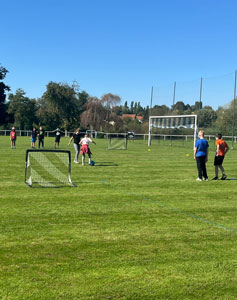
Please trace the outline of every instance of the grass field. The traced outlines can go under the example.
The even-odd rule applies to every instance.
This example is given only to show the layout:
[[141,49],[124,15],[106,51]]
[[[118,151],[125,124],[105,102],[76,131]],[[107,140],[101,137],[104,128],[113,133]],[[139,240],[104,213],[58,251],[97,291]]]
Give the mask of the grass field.
[[[92,145],[93,159],[97,164],[93,167],[72,164],[72,180],[77,184],[77,188],[29,188],[24,183],[24,169],[25,151],[30,145],[30,138],[19,137],[17,141],[17,149],[11,151],[8,137],[0,137],[0,300],[26,300],[127,299],[141,299],[184,300],[188,299],[217,300],[228,300],[237,299],[237,180],[196,182],[197,172],[192,153],[192,143],[171,146],[155,143],[149,152],[145,141],[130,142],[126,151],[106,150],[107,140],[97,140],[97,146]],[[231,150],[227,155],[224,165],[228,177],[237,177],[237,150]],[[209,179],[214,177],[214,143],[210,143]],[[67,138],[62,138],[61,149],[67,149]],[[53,146],[53,138],[46,138],[46,146]],[[75,155],[72,145],[69,150]]]

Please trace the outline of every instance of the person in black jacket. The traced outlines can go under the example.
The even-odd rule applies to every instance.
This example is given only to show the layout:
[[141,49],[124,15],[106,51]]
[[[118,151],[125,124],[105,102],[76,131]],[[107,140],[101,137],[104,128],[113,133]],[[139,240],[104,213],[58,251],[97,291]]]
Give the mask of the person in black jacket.
[[70,145],[73,139],[73,145],[76,153],[75,156],[74,163],[79,164],[78,157],[79,157],[80,149],[80,141],[83,136],[84,135],[80,133],[80,129],[79,128],[75,130],[75,132],[72,137],[71,137],[69,142],[68,145]]
[[43,150],[44,148],[44,136],[45,132],[42,126],[40,126],[39,130],[37,136],[38,134],[38,146],[39,150],[41,145]]

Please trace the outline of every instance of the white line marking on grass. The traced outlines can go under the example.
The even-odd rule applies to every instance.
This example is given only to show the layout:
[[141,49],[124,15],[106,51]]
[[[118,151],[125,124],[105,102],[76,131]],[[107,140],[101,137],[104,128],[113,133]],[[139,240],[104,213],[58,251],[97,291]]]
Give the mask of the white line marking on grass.
[[153,200],[147,197],[143,197],[144,200],[148,200],[159,204],[159,206],[166,208],[167,208],[176,212],[200,221],[207,224],[214,226],[218,228],[223,229],[227,231],[231,231],[232,232],[237,233],[237,230],[227,226],[220,224],[204,218],[202,217],[197,216],[191,213],[186,213],[181,210],[182,209],[177,208],[173,208],[168,206],[162,202],[161,202],[158,200]]
[[[233,228],[220,224],[204,218],[202,217],[197,216],[191,213],[186,213],[182,211],[182,210],[178,208],[174,208],[170,207],[162,202],[158,200],[152,200],[151,198],[147,197],[143,197],[139,195],[132,193],[128,192],[127,194],[125,191],[125,194],[129,196],[133,196],[137,198],[141,198],[143,200],[147,200],[151,202],[153,202],[157,204],[161,207],[166,208],[170,210],[174,211],[185,216],[190,217],[193,219],[200,221],[200,222],[208,224],[221,229],[235,233],[237,233],[237,230]],[[113,188],[118,189],[118,188],[113,187]],[[105,184],[105,182],[102,183]],[[123,192],[124,194],[124,191]]]

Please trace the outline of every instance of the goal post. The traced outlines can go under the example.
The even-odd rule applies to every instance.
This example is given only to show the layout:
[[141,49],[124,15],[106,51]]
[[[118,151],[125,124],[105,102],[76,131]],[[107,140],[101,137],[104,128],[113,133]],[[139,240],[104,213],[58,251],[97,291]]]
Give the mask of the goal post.
[[149,119],[149,125],[148,142],[148,146],[151,146],[152,132],[152,128],[165,129],[192,129],[193,131],[194,147],[195,147],[197,131],[197,115],[175,115],[171,116],[150,116]]
[[127,150],[128,139],[128,135],[126,134],[121,133],[119,134],[109,134],[108,139],[109,137],[109,144],[107,148],[107,150]]
[[70,151],[62,150],[58,150],[30,149],[26,150],[25,163],[25,184],[31,187],[53,187],[72,186],[76,186],[72,183],[71,176],[71,155]]

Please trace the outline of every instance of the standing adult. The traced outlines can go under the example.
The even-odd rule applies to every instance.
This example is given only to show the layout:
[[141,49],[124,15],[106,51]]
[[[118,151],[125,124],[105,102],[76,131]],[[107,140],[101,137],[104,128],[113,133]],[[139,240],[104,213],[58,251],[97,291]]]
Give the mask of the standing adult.
[[197,163],[198,175],[197,181],[203,181],[201,180],[208,181],[208,178],[206,168],[206,163],[208,160],[208,148],[209,146],[207,141],[204,137],[204,131],[202,130],[201,129],[198,133],[199,140],[196,141],[194,152],[194,159],[195,159]]
[[12,127],[12,129],[10,133],[11,148],[11,149],[15,149],[16,147],[16,141],[17,135],[16,134],[15,127]]
[[37,131],[35,127],[33,127],[31,135],[31,148],[35,148],[35,145],[37,137]]
[[45,132],[42,126],[40,126],[39,130],[37,136],[38,134],[38,147],[40,150],[41,145],[43,150],[44,148],[44,136]]
[[78,157],[79,157],[80,149],[80,141],[83,135],[83,134],[80,133],[80,130],[81,129],[77,128],[74,133],[72,137],[70,139],[68,145],[70,145],[73,139],[73,144],[76,154],[75,152],[75,156],[74,163],[79,164]]

